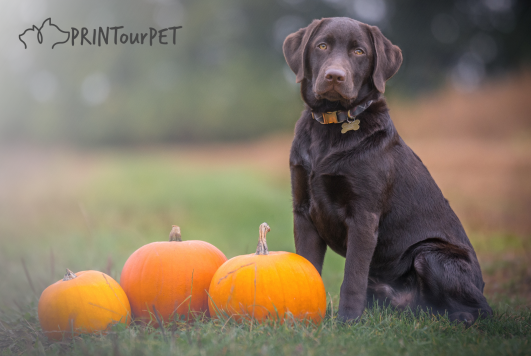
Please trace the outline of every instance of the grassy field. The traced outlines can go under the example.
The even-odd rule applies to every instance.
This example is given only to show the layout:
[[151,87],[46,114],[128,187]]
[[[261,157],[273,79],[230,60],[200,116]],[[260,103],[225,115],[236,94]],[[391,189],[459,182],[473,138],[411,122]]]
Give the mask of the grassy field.
[[[531,207],[531,135],[518,110],[529,116],[529,104],[500,84],[498,91],[487,90],[483,95],[499,103],[509,96],[514,102],[504,103],[501,109],[511,108],[518,123],[509,120],[499,136],[492,137],[463,126],[454,133],[446,121],[447,133],[442,135],[434,118],[432,127],[420,121],[425,105],[436,111],[457,105],[452,97],[428,98],[412,107],[396,105],[392,113],[400,132],[425,163],[462,221],[478,254],[486,283],[486,296],[496,312],[494,318],[478,322],[468,329],[449,323],[446,319],[427,315],[417,316],[385,309],[367,310],[361,322],[351,326],[339,325],[335,318],[344,260],[330,251],[326,256],[323,274],[331,308],[322,326],[286,325],[236,325],[231,322],[202,320],[189,324],[173,323],[164,331],[136,326],[126,329],[116,328],[107,336],[86,336],[51,344],[42,334],[36,316],[37,299],[45,287],[61,278],[66,267],[76,271],[91,269],[103,271],[118,280],[124,262],[133,251],[148,242],[166,240],[172,224],[181,225],[183,239],[200,239],[215,244],[228,258],[256,250],[259,224],[265,221],[272,227],[267,239],[270,250],[294,251],[288,163],[290,135],[274,137],[251,143],[198,146],[184,146],[83,150],[66,147],[11,146],[0,149],[0,354],[164,355],[170,353],[193,355],[361,354],[520,355],[530,354],[531,318],[531,270],[529,262],[531,255],[529,212]],[[497,115],[489,112],[487,116],[467,118],[488,125]],[[522,84],[529,93],[531,79]],[[518,94],[523,88],[513,85]]]
[[19,354],[128,355],[283,355],[452,355],[529,355],[529,341],[531,317],[529,310],[517,312],[498,307],[494,319],[478,322],[466,331],[463,326],[449,323],[447,319],[423,314],[419,316],[384,309],[374,308],[364,313],[361,321],[350,326],[337,323],[335,316],[331,314],[320,326],[307,326],[295,323],[253,325],[249,323],[241,324],[219,320],[197,321],[189,324],[176,322],[167,324],[164,330],[136,326],[115,328],[106,335],[88,335],[50,344],[39,331],[33,310],[28,310],[15,322],[8,323],[3,316],[0,344],[3,355]]

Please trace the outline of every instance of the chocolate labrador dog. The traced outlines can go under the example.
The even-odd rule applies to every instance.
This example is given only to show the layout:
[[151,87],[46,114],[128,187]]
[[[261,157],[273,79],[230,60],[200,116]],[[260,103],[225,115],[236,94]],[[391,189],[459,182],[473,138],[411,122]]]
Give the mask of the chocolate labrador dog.
[[283,45],[285,59],[301,84],[301,93],[306,107],[296,125],[290,158],[296,252],[309,260],[321,272],[327,246],[346,258],[344,277],[340,292],[339,317],[342,321],[354,321],[359,318],[365,307],[376,301],[399,308],[423,309],[442,314],[448,313],[449,318],[471,325],[480,315],[491,315],[492,311],[483,295],[484,282],[475,252],[459,220],[421,160],[402,140],[392,122],[383,95],[386,83],[398,70],[402,62],[401,50],[384,37],[378,28],[347,18],[323,18],[288,36]]

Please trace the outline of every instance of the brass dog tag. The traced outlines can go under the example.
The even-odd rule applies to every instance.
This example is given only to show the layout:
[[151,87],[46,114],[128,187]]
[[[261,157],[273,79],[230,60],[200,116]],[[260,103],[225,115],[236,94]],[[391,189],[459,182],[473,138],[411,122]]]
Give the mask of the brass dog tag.
[[342,128],[341,133],[343,134],[351,130],[357,131],[360,127],[359,122],[360,124],[360,120],[358,119],[357,119],[352,122],[346,122],[342,124]]

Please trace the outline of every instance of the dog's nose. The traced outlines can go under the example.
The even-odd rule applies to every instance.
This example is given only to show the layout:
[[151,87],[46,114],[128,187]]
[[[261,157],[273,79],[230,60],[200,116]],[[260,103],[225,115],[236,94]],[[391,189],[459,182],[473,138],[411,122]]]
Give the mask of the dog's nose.
[[346,74],[343,70],[335,68],[330,68],[326,70],[325,74],[325,78],[327,81],[334,82],[341,82],[345,81],[345,78]]

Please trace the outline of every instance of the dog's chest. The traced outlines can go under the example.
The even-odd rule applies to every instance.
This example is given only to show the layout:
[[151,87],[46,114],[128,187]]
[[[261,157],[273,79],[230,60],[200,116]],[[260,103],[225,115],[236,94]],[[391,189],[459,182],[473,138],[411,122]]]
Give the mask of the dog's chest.
[[[344,223],[345,219],[348,214],[348,206],[345,201],[345,197],[341,191],[340,177],[328,176],[311,178],[310,189],[310,209],[309,213],[313,223],[320,235],[333,250],[341,255],[346,255],[347,237],[347,230]],[[337,183],[332,182],[337,179]]]
[[354,213],[353,209],[359,197],[367,194],[367,169],[362,168],[368,166],[359,163],[360,159],[352,150],[355,146],[356,137],[352,137],[360,132],[347,132],[344,136],[340,131],[341,127],[336,125],[316,125],[312,122],[309,126],[301,125],[297,131],[291,153],[292,177],[294,204],[307,209],[312,222],[319,234],[334,251],[342,255],[346,254],[347,230],[345,222]]
[[342,255],[346,253],[347,232],[344,222],[347,217],[351,212],[349,207],[354,199],[354,188],[352,181],[356,179],[355,175],[346,173],[340,169],[341,163],[337,157],[320,155],[322,156],[308,155],[309,160],[308,162],[309,174],[307,177],[307,182],[309,190],[309,213],[312,220],[320,235],[334,251]]

